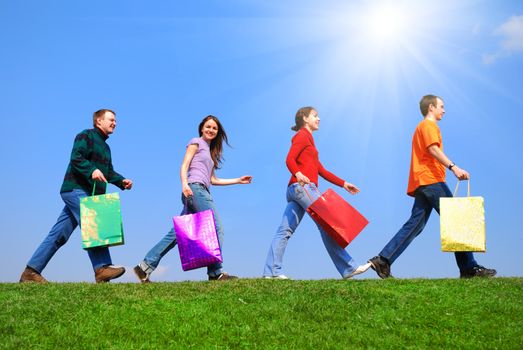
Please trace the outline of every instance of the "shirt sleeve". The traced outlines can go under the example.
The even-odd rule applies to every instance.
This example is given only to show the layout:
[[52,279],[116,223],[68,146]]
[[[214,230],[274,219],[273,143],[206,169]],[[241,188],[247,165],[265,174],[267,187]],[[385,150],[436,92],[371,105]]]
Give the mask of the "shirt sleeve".
[[187,143],[186,148],[191,145],[198,145],[199,148],[201,148],[200,142],[202,142],[201,138],[193,138]]
[[288,168],[292,175],[294,175],[300,171],[297,162],[298,157],[305,148],[310,145],[308,141],[302,133],[298,132],[292,140],[292,143],[286,159],[286,164]]
[[318,172],[321,177],[337,186],[343,187],[345,181],[334,174],[325,169],[319,160],[318,161]]
[[427,148],[434,144],[441,148],[441,144],[439,134],[439,130],[438,126],[434,123],[429,122],[425,122],[420,129],[421,134],[421,138],[426,149]]

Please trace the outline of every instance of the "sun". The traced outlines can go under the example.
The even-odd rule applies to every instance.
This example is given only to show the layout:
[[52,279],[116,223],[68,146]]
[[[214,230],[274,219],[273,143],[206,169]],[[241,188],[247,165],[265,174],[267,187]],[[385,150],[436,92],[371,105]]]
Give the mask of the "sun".
[[366,25],[372,39],[379,41],[385,41],[396,40],[404,36],[408,27],[408,16],[397,7],[388,6],[390,7],[377,7],[371,10],[366,20],[367,21]]
[[368,45],[379,49],[397,47],[408,41],[411,32],[414,28],[414,21],[412,17],[412,12],[398,4],[388,3],[377,3],[369,7],[362,17],[360,25]]

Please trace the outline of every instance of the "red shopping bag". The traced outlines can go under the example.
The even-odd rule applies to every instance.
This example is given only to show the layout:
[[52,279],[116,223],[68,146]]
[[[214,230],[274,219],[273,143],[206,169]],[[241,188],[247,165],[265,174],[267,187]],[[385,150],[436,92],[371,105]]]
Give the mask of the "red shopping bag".
[[320,225],[341,247],[345,248],[365,227],[369,221],[339,195],[329,188],[325,193],[311,204],[307,209],[307,211],[316,223]]

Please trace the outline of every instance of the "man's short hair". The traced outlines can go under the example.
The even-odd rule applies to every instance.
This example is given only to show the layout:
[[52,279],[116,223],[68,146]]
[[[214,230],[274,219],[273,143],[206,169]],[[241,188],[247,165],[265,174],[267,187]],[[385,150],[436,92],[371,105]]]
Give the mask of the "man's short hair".
[[420,101],[420,110],[422,114],[424,117],[428,114],[430,105],[437,106],[437,99],[443,100],[438,96],[434,95],[424,95]]
[[104,117],[105,113],[108,112],[109,112],[116,116],[116,113],[113,111],[109,109],[101,109],[93,113],[93,126],[96,126],[96,121],[100,118]]

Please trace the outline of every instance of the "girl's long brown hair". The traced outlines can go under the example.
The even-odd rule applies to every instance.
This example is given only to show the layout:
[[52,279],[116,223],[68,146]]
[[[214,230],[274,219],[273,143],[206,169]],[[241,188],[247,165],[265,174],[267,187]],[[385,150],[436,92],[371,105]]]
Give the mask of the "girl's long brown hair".
[[212,115],[207,115],[201,122],[198,127],[198,131],[200,138],[203,134],[202,129],[205,123],[209,120],[215,121],[218,127],[218,132],[215,138],[211,141],[210,146],[210,151],[211,157],[214,163],[214,168],[219,169],[221,164],[223,160],[222,154],[223,146],[223,140],[229,147],[228,139],[225,131],[218,118]]

